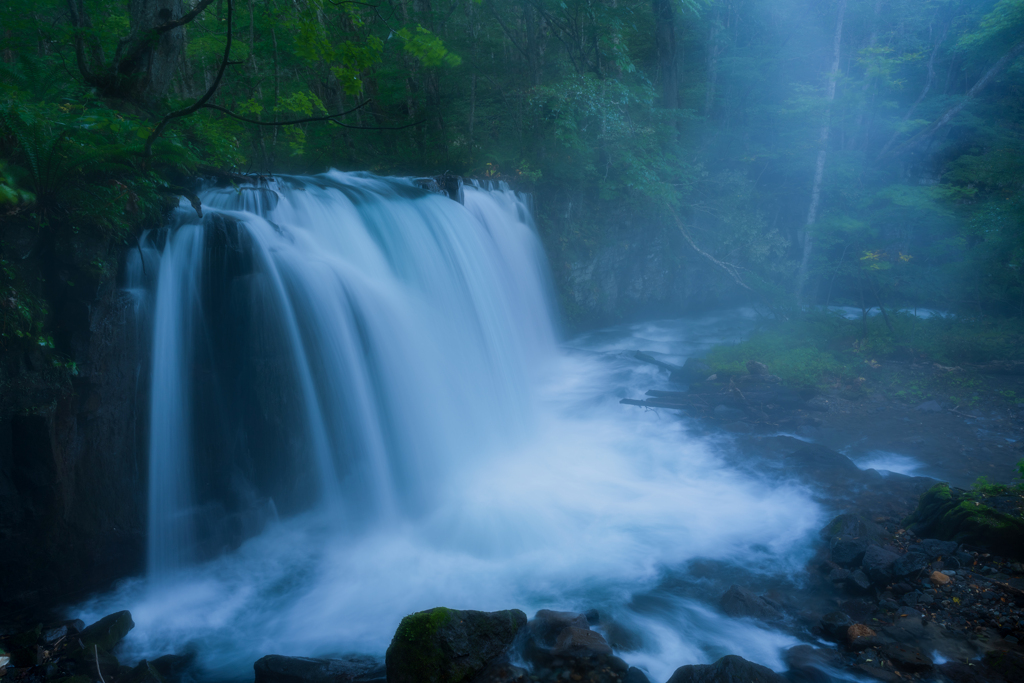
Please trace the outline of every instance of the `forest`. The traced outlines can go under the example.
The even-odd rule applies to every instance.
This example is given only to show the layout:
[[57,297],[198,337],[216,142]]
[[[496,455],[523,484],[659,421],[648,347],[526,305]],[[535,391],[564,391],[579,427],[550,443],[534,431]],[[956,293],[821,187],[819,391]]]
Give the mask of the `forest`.
[[1024,4],[1016,0],[754,0],[402,1],[360,2],[251,0],[106,2],[11,0],[3,6],[0,199],[4,206],[4,339],[44,338],[45,296],[20,278],[13,253],[27,239],[45,252],[81,231],[128,245],[203,173],[319,172],[332,167],[387,175],[453,173],[479,178],[504,178],[533,193],[557,280],[568,278],[567,263],[615,243],[628,228],[650,242],[667,235],[677,253],[699,253],[727,289],[778,312],[802,303],[931,308],[983,318],[1024,316],[1021,104]]
[[640,683],[1014,682],[1024,670],[1024,0],[1,0],[0,22],[0,678],[31,683],[411,683]]

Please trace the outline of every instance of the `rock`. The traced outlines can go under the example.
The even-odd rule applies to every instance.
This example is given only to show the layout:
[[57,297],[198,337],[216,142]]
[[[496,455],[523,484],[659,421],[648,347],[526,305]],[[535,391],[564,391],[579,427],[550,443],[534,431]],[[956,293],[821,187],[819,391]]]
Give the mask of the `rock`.
[[824,635],[834,641],[838,642],[844,639],[848,630],[854,623],[849,616],[842,612],[837,611],[826,614],[821,620],[820,624]]
[[487,664],[505,652],[527,620],[525,614],[519,610],[508,610],[496,612],[460,611],[439,607],[406,616],[400,624],[386,653],[386,670],[388,683],[462,683],[483,671]]
[[635,667],[630,667],[628,670],[624,679],[624,683],[650,683],[649,679],[643,671]]
[[728,407],[724,405],[719,405],[714,408],[714,414],[716,418],[728,421],[742,420],[746,417],[746,413],[744,411],[737,409]]
[[754,426],[747,422],[742,421],[728,422],[722,426],[725,430],[736,433],[748,433],[754,431]]
[[897,610],[896,617],[898,618],[921,619],[924,617],[923,613],[911,607],[904,607]]
[[528,637],[542,647],[549,648],[554,647],[559,636],[565,628],[574,627],[585,629],[589,628],[589,621],[586,615],[581,613],[552,611],[544,609],[537,612],[535,616],[528,624]]
[[892,577],[892,568],[895,562],[899,559],[899,555],[891,551],[885,549],[877,545],[870,545],[866,551],[862,563],[862,568],[869,578],[876,584],[883,585],[889,581]]
[[972,499],[969,492],[952,488],[947,484],[938,484],[921,495],[917,509],[905,521],[907,528],[918,536],[976,546],[995,554],[1016,559],[1024,559],[1024,520],[1005,514],[987,505]]
[[884,656],[893,663],[896,668],[906,671],[913,672],[924,671],[932,668],[933,665],[930,659],[920,651],[914,648],[898,643],[891,643],[882,646],[881,651]]
[[150,663],[157,671],[166,682],[170,683],[175,683],[182,680],[185,674],[193,665],[196,658],[196,652],[193,651],[183,655],[170,654],[162,656],[154,660]]
[[76,672],[90,676],[94,676],[98,665],[104,677],[110,680],[120,674],[120,664],[115,656],[93,643],[84,648],[78,648],[69,654],[68,658],[73,665]]
[[95,623],[87,627],[80,633],[79,638],[87,650],[91,650],[92,646],[95,645],[109,653],[135,626],[129,611],[125,610],[104,617]]
[[276,655],[266,655],[254,663],[255,683],[348,683],[383,680],[385,676],[385,667],[379,659],[368,656],[355,656],[339,659],[317,659]]
[[736,655],[728,655],[709,665],[690,665],[679,667],[669,679],[667,683],[784,683],[786,679],[768,668],[748,661]]
[[935,571],[931,573],[929,578],[932,583],[938,585],[946,585],[952,581],[951,577],[939,571]]
[[841,539],[835,542],[831,549],[831,553],[832,561],[842,566],[853,567],[860,565],[862,561],[868,544],[866,540],[855,538],[850,539]]
[[784,660],[789,667],[784,676],[790,683],[833,683],[833,679],[826,671],[842,666],[841,658],[836,650],[817,648],[807,645],[799,645],[791,648],[784,653]]
[[773,620],[782,617],[777,605],[765,598],[757,595],[750,591],[737,585],[732,585],[720,600],[720,606],[723,612],[733,618],[750,617],[765,620]]
[[871,586],[871,580],[861,569],[851,572],[845,583],[845,587],[852,593],[856,595],[864,594],[868,592]]
[[922,403],[916,406],[914,410],[925,412],[942,412],[942,407],[937,401],[933,400],[929,400]]
[[766,375],[770,374],[768,368],[765,364],[751,360],[746,363],[747,370],[752,375]]
[[930,560],[928,556],[922,553],[916,552],[916,548],[897,559],[893,564],[891,573],[894,578],[900,578],[914,575],[927,568],[930,564]]
[[944,541],[936,539],[925,539],[912,550],[925,554],[929,559],[934,560],[944,557],[949,558],[955,556],[959,547],[958,543],[954,541]]
[[837,567],[830,572],[828,579],[835,583],[843,583],[850,577],[851,573],[849,570],[839,567]]
[[570,626],[563,629],[556,641],[552,654],[556,656],[575,658],[584,658],[596,655],[612,655],[611,648],[600,633],[584,628]]
[[68,634],[68,627],[66,624],[58,627],[48,629],[42,632],[43,641],[48,645],[52,645],[63,638],[66,638]]
[[1020,651],[1008,650],[991,650],[985,654],[984,661],[989,667],[1000,674],[1008,681],[1024,681],[1024,655]]
[[877,635],[875,631],[874,631],[864,624],[852,624],[847,630],[847,640],[852,641],[864,637],[871,637]]
[[163,679],[157,670],[146,660],[141,660],[139,664],[130,670],[129,672],[118,677],[118,683],[163,683]]

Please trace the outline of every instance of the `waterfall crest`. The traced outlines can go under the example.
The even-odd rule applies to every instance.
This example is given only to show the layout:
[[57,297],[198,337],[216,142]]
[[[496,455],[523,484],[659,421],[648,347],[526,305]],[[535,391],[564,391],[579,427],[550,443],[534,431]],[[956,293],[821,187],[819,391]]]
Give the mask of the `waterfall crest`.
[[203,193],[204,218],[183,202],[168,229],[147,235],[145,252],[130,267],[131,288],[140,289],[149,281],[154,334],[150,416],[149,573],[157,576],[218,554],[260,531],[267,519],[316,507],[328,509],[340,528],[360,529],[422,514],[436,502],[437,491],[466,458],[520,437],[531,423],[530,379],[534,368],[555,351],[553,312],[545,260],[524,198],[503,187],[491,191],[467,187],[464,205],[417,189],[409,181],[333,171],[316,177],[283,177],[261,187],[211,189]]

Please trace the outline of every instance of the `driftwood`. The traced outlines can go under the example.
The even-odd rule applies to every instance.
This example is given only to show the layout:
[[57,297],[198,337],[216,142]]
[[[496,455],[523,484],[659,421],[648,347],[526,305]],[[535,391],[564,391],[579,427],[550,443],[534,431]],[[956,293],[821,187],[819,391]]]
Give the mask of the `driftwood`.
[[669,372],[674,372],[681,371],[682,367],[671,364],[657,359],[639,350],[634,353],[634,358],[643,362],[649,363]]

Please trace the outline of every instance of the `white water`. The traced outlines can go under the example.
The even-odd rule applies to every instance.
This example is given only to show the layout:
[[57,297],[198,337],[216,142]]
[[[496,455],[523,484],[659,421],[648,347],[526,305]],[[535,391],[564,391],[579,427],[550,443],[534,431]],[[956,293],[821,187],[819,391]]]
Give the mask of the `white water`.
[[[730,469],[716,455],[716,443],[691,437],[675,416],[618,404],[664,382],[658,370],[629,359],[622,351],[644,348],[679,362],[701,344],[737,337],[745,322],[734,315],[617,328],[556,346],[545,262],[524,204],[511,193],[466,189],[466,208],[439,196],[419,197],[403,182],[334,173],[279,186],[281,201],[271,209],[266,192],[222,190],[205,193],[204,204],[245,223],[235,239],[253,259],[220,269],[235,274],[210,294],[224,251],[209,250],[212,218],[202,227],[185,207],[160,252],[154,239],[134,277],[155,282],[149,573],[76,610],[85,619],[128,607],[138,625],[122,646],[128,660],[194,649],[210,679],[248,679],[254,660],[268,653],[310,656],[361,652],[382,655],[402,615],[440,605],[463,609],[597,609],[630,637],[609,635],[623,658],[662,681],[680,664],[710,662],[730,652],[781,670],[781,651],[795,639],[719,613],[715,605],[730,575],[795,574],[807,558],[810,531],[821,526],[820,512],[799,487],[772,488]],[[275,349],[270,377],[286,377],[280,415],[252,396],[266,389],[253,380],[254,363],[228,373],[250,349]],[[224,527],[223,518],[247,530],[213,560],[200,538]],[[280,431],[258,440],[244,432],[253,415],[267,423],[285,415]],[[293,513],[277,518],[275,494],[291,497]],[[694,562],[713,563],[723,576],[691,571]]]

